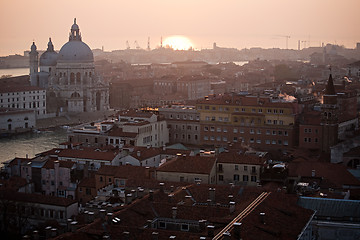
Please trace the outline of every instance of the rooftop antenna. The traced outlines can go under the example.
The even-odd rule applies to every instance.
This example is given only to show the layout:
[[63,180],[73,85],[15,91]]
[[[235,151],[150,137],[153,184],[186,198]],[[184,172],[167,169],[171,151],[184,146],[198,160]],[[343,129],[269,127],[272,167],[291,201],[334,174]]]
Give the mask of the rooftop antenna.
[[150,48],[150,37],[148,37],[147,48],[148,51],[152,50]]
[[162,35],[161,37],[160,48],[163,48],[163,44]]

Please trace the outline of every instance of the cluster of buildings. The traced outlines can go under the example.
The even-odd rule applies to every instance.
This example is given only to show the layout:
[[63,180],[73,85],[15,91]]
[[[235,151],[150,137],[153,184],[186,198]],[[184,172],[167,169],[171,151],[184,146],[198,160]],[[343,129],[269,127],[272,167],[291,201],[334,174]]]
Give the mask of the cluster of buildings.
[[[113,115],[102,121],[81,124],[68,129],[67,140],[56,148],[36,154],[34,158],[14,158],[4,163],[0,181],[0,231],[4,236],[28,239],[295,239],[303,240],[320,239],[357,239],[360,235],[360,185],[358,119],[359,91],[355,80],[359,72],[356,64],[351,65],[351,74],[355,74],[353,80],[339,82],[331,76],[321,84],[306,80],[295,82],[275,82],[276,76],[270,76],[268,63],[257,60],[247,68],[246,74],[231,64],[220,64],[220,71],[201,61],[175,62],[171,64],[155,64],[150,67],[159,72],[175,72],[175,75],[151,76],[144,77],[148,71],[149,65],[134,66],[138,78],[129,80],[112,79],[108,85],[96,72],[93,53],[83,41],[75,19],[67,42],[57,54],[50,38],[47,49],[40,57],[34,42],[30,52],[30,76],[2,80],[0,111],[1,129],[20,132],[35,127],[36,119],[60,115],[66,112],[94,112],[111,108],[119,110]],[[225,82],[223,78],[227,74],[234,79]],[[240,80],[248,77],[248,82]]]

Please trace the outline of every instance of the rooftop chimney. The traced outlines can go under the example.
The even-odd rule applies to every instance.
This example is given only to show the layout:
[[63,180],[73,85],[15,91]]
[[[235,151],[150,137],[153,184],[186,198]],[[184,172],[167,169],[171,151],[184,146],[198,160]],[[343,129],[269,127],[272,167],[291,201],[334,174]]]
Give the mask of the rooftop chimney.
[[208,225],[207,228],[207,232],[208,232],[207,236],[211,238],[214,237],[214,226],[212,225]]
[[71,232],[75,232],[77,230],[77,226],[78,222],[76,221],[72,221],[74,222],[71,222],[70,226],[71,224]]
[[137,151],[137,157],[140,157],[141,155],[141,151]]
[[314,177],[316,176],[316,171],[314,170],[312,170],[311,176]]
[[33,233],[33,239],[35,240],[39,240],[40,238],[39,232],[36,230],[34,230]]
[[234,232],[234,236],[236,239],[240,239],[241,237],[241,227],[242,223],[235,222],[233,225],[234,229],[233,234]]
[[123,237],[122,239],[127,240],[129,240],[130,236],[130,233],[126,231],[122,233]]
[[158,237],[159,233],[157,232],[152,232],[152,238],[150,239],[154,240],[158,240]]
[[265,219],[265,214],[266,213],[262,212],[260,214],[260,220],[262,224],[266,224]]
[[101,209],[100,211],[99,209],[99,215],[102,220],[105,220],[106,212],[106,210],[105,209]]
[[186,195],[185,198],[185,205],[187,206],[191,206],[193,204],[192,199],[192,197],[188,195]]
[[57,236],[57,228],[52,228],[51,231],[51,237],[53,238]]
[[153,201],[154,195],[153,197],[154,193],[151,189],[149,192],[149,201]]
[[226,240],[231,240],[231,234],[227,231],[228,232],[224,232],[223,235],[223,239]]
[[110,225],[112,223],[113,213],[107,213],[107,223]]
[[150,149],[150,144],[148,144],[147,147],[147,149]]
[[177,213],[177,207],[172,207],[172,218],[175,219],[176,219]]
[[163,192],[164,192],[164,185],[165,185],[162,181],[160,184],[159,182],[160,191]]
[[132,194],[130,193],[128,194],[126,194],[125,197],[125,204],[130,204],[132,201]]
[[152,224],[153,220],[149,219],[148,221],[147,219],[147,228],[150,229],[152,228]]
[[235,211],[235,202],[229,202],[229,208],[230,214],[234,213]]
[[215,204],[215,188],[209,188],[209,198],[213,204],[214,202]]

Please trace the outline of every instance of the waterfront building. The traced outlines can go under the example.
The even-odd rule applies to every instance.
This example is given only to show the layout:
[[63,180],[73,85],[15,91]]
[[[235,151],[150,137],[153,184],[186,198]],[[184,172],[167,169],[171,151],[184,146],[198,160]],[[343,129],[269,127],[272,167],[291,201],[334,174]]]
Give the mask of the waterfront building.
[[12,77],[0,80],[1,87],[0,90],[0,108],[25,109],[29,111],[34,112],[36,119],[45,118],[47,113],[46,108],[46,89],[35,86],[30,86],[28,76],[22,76],[20,77]]
[[211,96],[197,101],[196,107],[200,115],[200,144],[211,145],[226,145],[230,142],[239,142],[243,145],[265,150],[286,149],[291,148],[296,145],[297,134],[296,127],[296,122],[299,112],[297,102],[292,102],[277,98],[277,99],[267,96],[243,96],[231,94],[216,96]]
[[35,127],[36,123],[36,119],[35,114],[33,110],[16,109],[10,108],[0,108],[0,134],[5,136],[9,134],[18,133],[20,133],[30,131]]
[[[30,54],[30,75],[31,85],[46,88],[47,92],[48,112],[53,112],[58,114],[60,112],[90,112],[107,110],[109,107],[109,88],[107,83],[104,83],[95,70],[93,53],[87,44],[82,41],[82,37],[78,26],[75,19],[70,31],[69,40],[66,44],[65,43],[57,54],[55,51],[51,39],[49,39],[48,48],[40,57],[39,62],[37,48],[35,43],[32,44]],[[40,71],[37,70],[40,65]]]

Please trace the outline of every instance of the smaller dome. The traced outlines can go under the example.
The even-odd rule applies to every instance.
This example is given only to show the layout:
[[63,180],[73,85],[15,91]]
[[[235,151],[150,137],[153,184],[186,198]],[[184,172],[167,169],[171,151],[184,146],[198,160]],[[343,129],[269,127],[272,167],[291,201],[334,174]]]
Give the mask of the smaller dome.
[[57,63],[58,55],[59,54],[54,51],[54,47],[52,43],[51,38],[49,38],[48,47],[46,51],[41,55],[40,60],[40,66],[55,66]]
[[40,57],[40,61],[39,65],[42,66],[56,66],[58,57],[58,53],[54,52],[50,52],[46,51]]

